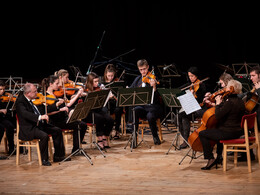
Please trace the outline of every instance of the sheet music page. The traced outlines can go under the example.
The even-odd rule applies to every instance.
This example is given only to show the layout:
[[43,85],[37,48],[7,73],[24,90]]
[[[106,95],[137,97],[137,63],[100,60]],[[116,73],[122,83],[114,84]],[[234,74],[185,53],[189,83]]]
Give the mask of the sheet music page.
[[110,90],[106,100],[103,106],[104,108],[108,102],[111,96],[112,98],[113,96],[113,94],[111,90]]
[[181,96],[177,97],[180,102],[180,103],[182,106],[182,107],[187,115],[201,109],[201,108],[197,101],[191,92],[189,90],[185,92],[187,93]]

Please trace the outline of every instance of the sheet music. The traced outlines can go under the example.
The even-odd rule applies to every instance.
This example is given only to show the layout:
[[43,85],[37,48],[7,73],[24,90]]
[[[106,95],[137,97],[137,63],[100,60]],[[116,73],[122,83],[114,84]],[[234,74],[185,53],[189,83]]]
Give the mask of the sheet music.
[[110,90],[105,102],[103,106],[104,108],[106,106],[110,98],[114,96],[111,90]]
[[180,102],[180,105],[181,103],[183,109],[187,115],[201,109],[201,108],[197,101],[191,92],[189,90],[185,92],[187,93],[181,96],[177,97]]

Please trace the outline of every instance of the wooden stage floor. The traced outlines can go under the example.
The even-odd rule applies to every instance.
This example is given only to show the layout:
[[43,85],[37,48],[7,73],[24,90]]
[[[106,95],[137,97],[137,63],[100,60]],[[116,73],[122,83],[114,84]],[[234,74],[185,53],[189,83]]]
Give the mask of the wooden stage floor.
[[[92,167],[83,156],[72,157],[72,161],[61,164],[54,163],[49,167],[39,166],[36,155],[36,150],[33,148],[33,161],[29,164],[27,156],[21,155],[21,166],[15,166],[15,156],[8,160],[0,160],[0,193],[3,194],[260,194],[260,167],[256,160],[252,162],[252,173],[248,173],[246,162],[240,163],[238,167],[233,167],[232,157],[229,157],[228,164],[228,171],[224,174],[222,167],[203,172],[200,168],[204,166],[207,162],[202,157],[195,159],[189,165],[190,157],[186,158],[180,166],[179,163],[188,150],[188,149],[177,151],[172,148],[169,155],[165,155],[175,135],[175,134],[164,129],[163,134],[165,141],[161,146],[154,146],[151,135],[145,135],[145,138],[152,147],[150,150],[143,144],[139,147],[131,152],[129,148],[123,149],[127,141],[127,138],[116,140],[111,143],[112,148],[107,151],[105,159],[96,149],[86,149],[86,151],[91,157],[94,164]],[[71,152],[71,142],[66,146],[67,152]],[[0,150],[3,155],[4,148],[1,143]],[[88,145],[83,145],[85,149]],[[85,138],[88,139],[88,133]]]

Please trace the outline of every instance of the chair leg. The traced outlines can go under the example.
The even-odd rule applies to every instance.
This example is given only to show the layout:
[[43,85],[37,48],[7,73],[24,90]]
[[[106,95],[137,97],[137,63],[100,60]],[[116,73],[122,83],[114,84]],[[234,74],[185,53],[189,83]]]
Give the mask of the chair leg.
[[[234,152],[234,166],[237,167],[237,164],[238,160],[237,162],[238,152]],[[235,150],[237,150],[237,147],[234,147]]]
[[6,131],[4,131],[4,137],[3,135],[5,149],[5,153],[8,153],[8,147],[7,140]]
[[225,172],[227,169],[227,145],[224,144],[223,151],[224,155],[223,156],[223,171]]
[[249,146],[246,148],[247,157],[248,171],[249,172],[251,173],[252,172],[251,163],[250,151]]
[[[28,150],[28,157],[29,161],[32,161],[32,156],[31,147],[29,145]],[[31,142],[28,143],[31,145]]]
[[16,152],[16,165],[19,165],[20,163],[20,146],[19,141],[17,141]]
[[160,119],[157,119],[157,126],[159,134],[159,138],[161,142],[163,141],[162,132]]
[[90,146],[92,149],[92,139],[93,131],[93,127],[88,126],[89,130],[89,136],[90,134],[89,139]]
[[49,137],[48,144],[49,153],[50,157],[50,161],[53,161],[53,154],[52,150],[53,146],[53,142],[52,137]]
[[39,141],[35,144],[37,145],[36,148],[37,146],[37,151],[39,164],[41,167],[42,163],[41,154],[40,150]]

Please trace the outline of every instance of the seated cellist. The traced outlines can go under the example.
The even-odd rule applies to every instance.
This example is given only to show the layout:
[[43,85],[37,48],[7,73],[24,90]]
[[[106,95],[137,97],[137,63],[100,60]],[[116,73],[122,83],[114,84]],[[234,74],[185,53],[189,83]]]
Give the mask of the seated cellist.
[[208,170],[215,165],[217,168],[217,164],[220,162],[219,159],[222,152],[218,148],[218,155],[215,160],[212,150],[213,152],[213,147],[210,142],[211,140],[217,142],[221,140],[230,139],[234,139],[239,137],[244,133],[240,126],[241,120],[245,112],[245,107],[242,99],[236,95],[242,93],[242,84],[238,81],[234,80],[230,80],[227,85],[226,90],[230,92],[230,95],[225,97],[223,100],[221,95],[215,97],[216,101],[215,116],[218,122],[217,127],[212,129],[207,129],[199,133],[199,137],[202,144],[205,159],[208,159],[208,162],[206,166],[201,168],[203,170]]

